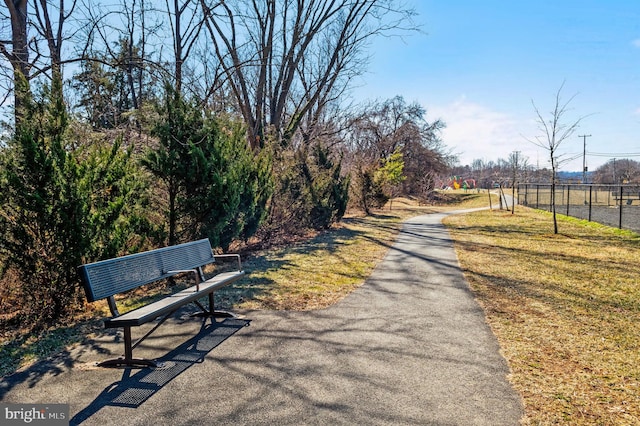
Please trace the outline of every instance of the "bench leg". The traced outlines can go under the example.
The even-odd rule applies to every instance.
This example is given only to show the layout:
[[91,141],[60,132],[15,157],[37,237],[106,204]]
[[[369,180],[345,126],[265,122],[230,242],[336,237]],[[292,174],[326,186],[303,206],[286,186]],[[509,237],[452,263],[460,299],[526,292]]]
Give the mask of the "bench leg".
[[124,358],[122,357],[108,360],[98,363],[98,366],[103,367],[130,367],[135,368],[152,367],[154,368],[159,367],[158,363],[152,360],[133,358],[133,349],[131,333],[131,326],[124,326],[124,339],[125,351]]
[[201,310],[203,312],[198,312],[190,316],[197,317],[202,317],[225,318],[236,318],[236,315],[231,312],[215,310],[214,299],[214,292],[208,293],[209,309],[207,309],[200,303],[196,299],[194,302]]
[[132,352],[133,352],[132,343],[131,328],[130,326],[126,326],[125,328],[124,326],[124,334],[125,356],[125,360],[131,360],[133,359]]

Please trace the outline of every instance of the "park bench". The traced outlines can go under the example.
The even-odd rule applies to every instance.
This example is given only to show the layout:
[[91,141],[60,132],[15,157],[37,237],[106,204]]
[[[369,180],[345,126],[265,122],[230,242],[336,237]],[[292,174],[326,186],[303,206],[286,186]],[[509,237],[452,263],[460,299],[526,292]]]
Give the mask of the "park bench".
[[612,190],[612,195],[616,201],[616,205],[622,205],[622,202],[625,201],[627,205],[632,205],[634,200],[640,200],[640,188],[636,186],[630,187],[623,186],[617,189]]
[[[154,360],[134,358],[132,353],[134,348],[150,335],[167,319],[180,308],[192,302],[200,309],[199,315],[218,317],[233,317],[232,313],[214,310],[214,292],[219,289],[239,279],[244,275],[238,254],[214,255],[208,238],[201,240],[153,250],[83,265],[79,267],[80,274],[88,302],[106,299],[112,315],[104,323],[106,328],[123,328],[124,338],[124,356],[97,364],[104,367],[157,367],[158,363]],[[193,276],[194,285],[128,312],[120,315],[116,302],[115,296],[148,284],[180,274],[186,273]],[[229,272],[221,272],[209,279],[205,278],[203,267],[214,263],[219,258],[237,259],[237,270]],[[151,322],[162,317],[152,329],[136,342],[132,344],[131,328]],[[208,308],[202,305],[198,299],[208,296]]]

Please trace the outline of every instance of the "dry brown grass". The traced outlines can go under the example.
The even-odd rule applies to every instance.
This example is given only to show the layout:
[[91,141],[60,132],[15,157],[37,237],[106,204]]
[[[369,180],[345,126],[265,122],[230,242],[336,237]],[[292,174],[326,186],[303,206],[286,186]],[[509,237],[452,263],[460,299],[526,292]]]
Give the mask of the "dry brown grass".
[[446,218],[446,222],[455,240],[459,259],[466,276],[484,309],[512,371],[510,380],[523,397],[525,406],[525,424],[592,424],[615,425],[640,424],[640,264],[640,237],[635,234],[571,219],[561,218],[559,235],[551,234],[550,214],[521,208],[514,214],[486,211]]

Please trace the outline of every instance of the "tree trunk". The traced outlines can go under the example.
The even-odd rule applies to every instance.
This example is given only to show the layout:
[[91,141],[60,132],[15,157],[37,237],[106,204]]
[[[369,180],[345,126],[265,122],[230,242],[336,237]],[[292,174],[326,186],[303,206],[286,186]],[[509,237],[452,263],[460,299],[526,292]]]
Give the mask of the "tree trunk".
[[27,28],[27,0],[4,0],[10,14],[12,30],[11,51],[8,51],[5,42],[0,42],[0,49],[4,56],[8,59],[12,66],[14,75],[14,96],[15,118],[15,127],[18,127],[25,113],[25,108],[30,95],[29,74],[30,73]]
[[178,0],[174,0],[174,10],[175,14],[174,31],[175,31],[174,38],[175,69],[175,89],[177,93],[182,93],[182,70],[183,66],[182,49],[181,15],[182,10],[179,4]]
[[52,94],[54,99],[63,99],[63,83],[61,51],[63,38],[62,35],[62,30],[65,20],[64,0],[60,0],[59,9],[59,14],[57,22],[57,31],[54,33],[52,20],[49,13],[47,0],[39,0],[40,4],[40,8],[36,8],[36,11],[39,16],[38,21],[40,22],[41,30],[46,39],[49,50],[51,64]]
[[173,245],[177,244],[177,237],[176,233],[177,225],[177,208],[176,204],[177,194],[177,190],[172,182],[169,182],[169,209],[168,207],[169,229],[168,244]]

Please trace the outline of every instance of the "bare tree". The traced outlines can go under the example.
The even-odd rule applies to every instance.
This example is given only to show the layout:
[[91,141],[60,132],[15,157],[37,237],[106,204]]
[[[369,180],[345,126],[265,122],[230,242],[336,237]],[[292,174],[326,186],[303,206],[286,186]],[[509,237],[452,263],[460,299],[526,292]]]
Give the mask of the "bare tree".
[[178,0],[166,0],[166,6],[170,17],[169,21],[172,31],[175,66],[174,78],[176,91],[181,93],[183,80],[183,65],[194,47],[199,38],[200,33],[203,27],[203,20],[202,15],[199,10],[199,4],[197,0],[184,0],[181,2]]
[[92,41],[90,46],[82,56],[87,61],[93,61],[124,73],[127,85],[127,95],[131,109],[138,110],[158,91],[158,81],[170,83],[179,93],[189,92],[207,101],[220,94],[218,59],[212,60],[213,51],[207,38],[202,36],[204,21],[200,0],[166,0],[162,3],[145,0],[121,0],[119,5],[99,5],[86,11],[89,24],[85,26],[85,39]]
[[365,60],[363,55],[367,42],[375,35],[388,33],[393,30],[414,29],[411,21],[414,12],[396,7],[394,0],[286,1],[279,0],[214,2],[201,0],[207,27],[216,55],[222,66],[234,97],[248,127],[249,145],[258,150],[264,142],[265,134],[270,133],[287,145],[308,112],[344,89],[339,83],[344,76],[359,73],[358,68]]
[[425,118],[426,110],[417,103],[406,103],[402,97],[398,96],[383,102],[373,102],[354,114],[351,120],[348,131],[344,132],[345,165],[352,175],[354,187],[354,198],[367,211],[367,199],[378,189],[372,179],[378,174],[378,170],[396,154],[401,154],[404,179],[397,182],[397,188],[403,194],[427,198],[436,186],[436,177],[449,169],[451,158],[444,148],[439,136],[440,132],[445,125],[439,119],[429,123]]
[[551,204],[553,216],[554,229],[554,233],[558,234],[558,227],[556,214],[555,187],[557,179],[558,166],[568,159],[563,157],[558,151],[562,142],[573,135],[578,128],[580,123],[585,117],[583,116],[573,121],[566,121],[566,116],[569,111],[569,106],[576,95],[574,95],[566,101],[563,100],[562,95],[563,83],[556,93],[554,105],[548,119],[545,119],[538,108],[532,100],[532,104],[536,115],[536,120],[538,127],[542,134],[534,139],[528,139],[529,141],[546,150],[549,154],[551,165]]
[[[40,71],[45,72],[47,68],[51,70],[51,76],[52,86],[59,92],[53,96],[63,99],[62,88],[63,79],[62,70],[62,49],[63,43],[69,36],[64,34],[65,23],[72,15],[76,7],[77,1],[73,0],[70,7],[66,9],[65,0],[59,0],[57,6],[46,0],[38,0],[33,2],[35,11],[35,16],[37,23],[34,27],[47,45],[49,61],[47,66]],[[40,51],[38,44],[34,44],[38,56],[46,57],[48,55]]]
[[170,26],[160,18],[161,13],[153,9],[154,3],[143,0],[120,0],[120,4],[106,5],[89,3],[85,5],[86,12],[85,23],[82,27],[83,37],[87,41],[78,54],[80,60],[104,66],[123,76],[122,80],[118,77],[122,110],[139,110],[146,100],[158,89],[157,82],[165,72],[166,62],[161,61],[162,49],[166,42],[159,33]]
[[526,157],[523,161],[520,151],[513,151],[509,156],[508,162],[510,166],[512,174],[511,184],[512,186],[512,214],[516,213],[515,212],[515,200],[516,196],[515,192],[517,184],[518,184],[523,167],[526,168]]

